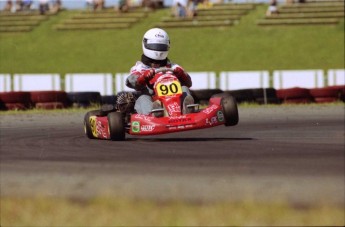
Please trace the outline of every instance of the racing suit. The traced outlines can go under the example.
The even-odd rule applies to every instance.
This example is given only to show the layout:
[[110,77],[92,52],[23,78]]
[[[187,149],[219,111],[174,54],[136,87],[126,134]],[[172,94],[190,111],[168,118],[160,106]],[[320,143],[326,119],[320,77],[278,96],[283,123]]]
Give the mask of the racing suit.
[[142,114],[148,114],[151,112],[153,104],[152,96],[154,93],[153,89],[149,87],[147,83],[148,81],[147,76],[153,68],[165,67],[173,69],[175,74],[181,83],[183,96],[191,95],[189,89],[192,85],[191,77],[177,64],[171,63],[169,59],[161,60],[154,60],[149,58],[142,54],[141,61],[137,61],[135,65],[131,68],[130,73],[126,80],[126,85],[131,88],[135,89],[135,90],[140,92],[140,96],[138,98],[135,103],[134,109],[135,109],[137,113]]

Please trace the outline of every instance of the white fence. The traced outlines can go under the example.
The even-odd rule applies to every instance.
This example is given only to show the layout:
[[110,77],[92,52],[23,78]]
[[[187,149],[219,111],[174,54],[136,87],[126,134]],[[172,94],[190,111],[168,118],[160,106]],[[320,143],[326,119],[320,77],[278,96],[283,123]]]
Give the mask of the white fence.
[[0,92],[6,92],[11,91],[11,85],[12,81],[11,80],[11,76],[8,74],[0,74]]
[[239,71],[237,72],[221,72],[220,75],[220,89],[225,90],[247,89],[248,88],[268,88],[269,86],[269,72],[267,71]]
[[109,74],[67,74],[65,77],[65,90],[68,92],[94,91],[100,92],[101,95],[110,95],[114,93],[113,81],[113,77],[112,74],[108,73]]
[[199,89],[214,89],[217,87],[216,84],[216,73],[214,72],[189,72],[192,82],[192,87],[190,88],[195,90]]
[[274,71],[273,74],[273,79],[274,83],[273,86],[275,89],[279,89],[295,87],[312,88],[319,88],[324,86],[324,82],[323,71],[321,70],[281,70],[279,71]]
[[125,91],[133,91],[133,89],[126,86],[126,79],[129,75],[129,73],[117,73],[115,76],[116,92]]
[[38,91],[61,90],[61,79],[59,74],[15,74],[13,77],[13,90],[16,91]]
[[[251,88],[264,88],[273,87],[277,89],[296,87],[311,88],[323,87],[327,85],[345,85],[345,69],[330,69],[325,76],[322,70],[283,70],[273,71],[273,74],[270,76],[268,71],[238,71],[220,72],[219,77],[213,72],[189,72],[192,79],[193,85],[191,89],[210,89],[219,88],[223,90],[231,90]],[[0,74],[0,92],[15,91],[26,91],[63,90],[68,92],[87,91],[97,91],[104,95],[109,95],[114,94],[120,91],[132,91],[133,89],[127,87],[125,83],[128,73],[118,73],[114,74],[108,73],[98,73],[94,74],[90,73],[80,74],[66,74],[65,78],[57,74],[15,74],[11,76],[10,74]]]
[[330,69],[332,70],[328,70],[328,84],[329,86],[338,85],[344,85],[345,83],[345,70],[343,69]]

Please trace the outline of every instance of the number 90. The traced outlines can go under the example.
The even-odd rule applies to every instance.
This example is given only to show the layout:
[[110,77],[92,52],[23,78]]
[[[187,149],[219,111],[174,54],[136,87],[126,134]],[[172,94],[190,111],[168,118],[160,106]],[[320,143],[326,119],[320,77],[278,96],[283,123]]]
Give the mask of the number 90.
[[166,95],[170,93],[175,94],[178,92],[178,86],[175,84],[173,83],[169,85],[169,87],[163,84],[160,87],[161,92],[162,90],[162,95]]

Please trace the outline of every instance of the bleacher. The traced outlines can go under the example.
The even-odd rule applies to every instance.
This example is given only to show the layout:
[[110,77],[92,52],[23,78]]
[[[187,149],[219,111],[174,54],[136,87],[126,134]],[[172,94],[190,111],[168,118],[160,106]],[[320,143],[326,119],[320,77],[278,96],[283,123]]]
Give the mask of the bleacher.
[[226,26],[232,26],[241,19],[241,17],[245,15],[252,10],[255,9],[255,4],[237,4],[230,3],[226,4],[215,4],[209,7],[198,7],[196,16],[192,18],[178,18],[171,16],[162,18],[160,22],[155,25],[163,28],[182,27],[203,27]]
[[33,29],[41,24],[41,22],[47,20],[52,16],[56,15],[57,13],[48,12],[44,15],[40,15],[38,11],[22,11],[14,13],[1,11],[0,14],[0,33],[9,32],[29,32],[33,30]]
[[85,30],[108,29],[122,29],[131,27],[131,25],[138,22],[147,16],[148,13],[142,9],[134,9],[124,13],[118,12],[111,8],[100,11],[83,11],[78,13],[71,18],[63,21],[62,23],[54,27],[58,30]]
[[335,25],[339,23],[342,18],[344,18],[344,0],[313,0],[303,3],[286,4],[279,7],[278,8],[279,13],[270,15],[265,17],[264,19],[260,19],[257,23],[257,25],[262,26],[290,25]]

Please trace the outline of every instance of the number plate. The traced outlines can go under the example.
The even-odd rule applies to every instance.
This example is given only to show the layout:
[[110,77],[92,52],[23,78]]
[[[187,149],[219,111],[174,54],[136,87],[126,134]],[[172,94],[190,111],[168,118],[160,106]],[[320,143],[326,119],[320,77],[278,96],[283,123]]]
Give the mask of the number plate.
[[179,94],[182,94],[182,89],[180,83],[177,81],[172,81],[169,83],[158,83],[157,87],[156,85],[157,92],[159,97],[164,96],[171,96]]

